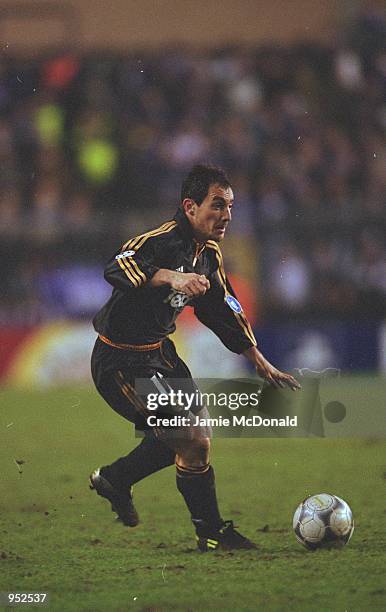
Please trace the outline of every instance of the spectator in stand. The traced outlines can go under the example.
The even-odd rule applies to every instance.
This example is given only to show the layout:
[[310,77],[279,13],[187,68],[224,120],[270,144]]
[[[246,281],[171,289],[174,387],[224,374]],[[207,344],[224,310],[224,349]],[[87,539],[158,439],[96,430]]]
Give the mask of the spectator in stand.
[[[240,207],[235,232],[263,243],[260,275],[265,281],[260,300],[267,317],[271,300],[279,317],[289,311],[311,315],[346,316],[358,312],[358,298],[363,316],[386,316],[385,279],[386,131],[386,18],[383,10],[366,8],[362,10],[350,31],[339,33],[339,44],[322,47],[311,42],[284,47],[245,48],[237,47],[210,51],[169,48],[159,54],[153,51],[127,56],[106,52],[78,55],[69,51],[25,60],[3,56],[0,65],[0,230],[7,248],[14,250],[22,232],[25,257],[13,262],[17,272],[29,269],[29,279],[40,273],[40,266],[28,266],[29,251],[47,245],[54,257],[58,239],[63,239],[61,250],[69,266],[84,264],[96,252],[101,224],[110,226],[112,235],[147,226],[150,215],[163,217],[174,209],[182,173],[197,161],[210,161],[239,172],[235,179]],[[75,248],[69,236],[83,235],[84,254]],[[13,291],[4,269],[1,274],[3,295]],[[274,269],[268,255],[284,244]],[[125,212],[128,223],[117,222]],[[0,308],[4,313],[5,297],[1,297]],[[319,310],[325,296],[327,310]],[[158,190],[147,179],[152,176]],[[106,257],[111,249],[106,243]]]

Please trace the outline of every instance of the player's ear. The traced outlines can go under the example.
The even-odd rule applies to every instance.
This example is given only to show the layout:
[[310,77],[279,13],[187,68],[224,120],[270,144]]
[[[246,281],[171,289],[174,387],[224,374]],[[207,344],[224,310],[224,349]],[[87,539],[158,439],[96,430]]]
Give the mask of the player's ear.
[[182,203],[182,207],[183,207],[185,213],[189,216],[195,216],[196,208],[196,203],[190,198],[185,198]]

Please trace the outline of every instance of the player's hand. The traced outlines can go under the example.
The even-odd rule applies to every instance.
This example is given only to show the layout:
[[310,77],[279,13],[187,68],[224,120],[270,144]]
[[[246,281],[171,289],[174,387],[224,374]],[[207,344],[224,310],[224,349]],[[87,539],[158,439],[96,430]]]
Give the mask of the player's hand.
[[208,279],[203,275],[199,275],[195,273],[188,273],[174,272],[171,283],[171,287],[177,291],[185,294],[191,297],[197,297],[205,294],[210,287],[210,283]]
[[177,292],[185,294],[190,297],[197,297],[206,293],[206,292],[210,287],[210,282],[205,276],[194,273],[183,273],[162,268],[158,270],[150,280],[149,285],[153,287],[158,287],[166,285],[172,288]]
[[297,380],[291,375],[287,373],[282,372],[273,366],[267,361],[265,366],[256,366],[256,370],[259,375],[276,388],[283,388],[288,387],[294,391],[301,389],[301,386]]
[[283,388],[288,387],[294,391],[301,389],[301,386],[297,380],[290,374],[282,372],[273,366],[262,354],[256,347],[252,347],[243,353],[248,357],[255,367],[257,374],[276,388]]

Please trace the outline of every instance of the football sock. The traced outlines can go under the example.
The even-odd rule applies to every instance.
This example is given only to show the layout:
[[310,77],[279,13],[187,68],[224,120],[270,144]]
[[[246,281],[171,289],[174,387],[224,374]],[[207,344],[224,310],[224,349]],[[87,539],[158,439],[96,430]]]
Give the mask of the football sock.
[[178,489],[182,495],[190,512],[192,520],[198,533],[206,529],[218,529],[223,523],[220,515],[217,501],[214,470],[209,464],[198,468],[185,468],[176,464],[177,472],[176,480]]
[[175,463],[175,451],[169,448],[166,444],[161,441],[151,437],[145,437],[138,446],[131,451],[128,455],[119,459],[110,465],[102,467],[101,473],[111,484],[120,488],[124,488],[129,487],[139,481],[153,473]]

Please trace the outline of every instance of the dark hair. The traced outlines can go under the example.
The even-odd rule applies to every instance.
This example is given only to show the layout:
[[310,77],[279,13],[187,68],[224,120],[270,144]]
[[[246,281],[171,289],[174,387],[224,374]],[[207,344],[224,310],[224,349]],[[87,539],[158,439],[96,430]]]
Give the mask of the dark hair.
[[181,191],[181,202],[186,198],[190,198],[200,205],[207,195],[210,184],[218,184],[223,188],[231,187],[231,184],[224,170],[215,166],[205,165],[195,165],[187,176],[183,181]]

